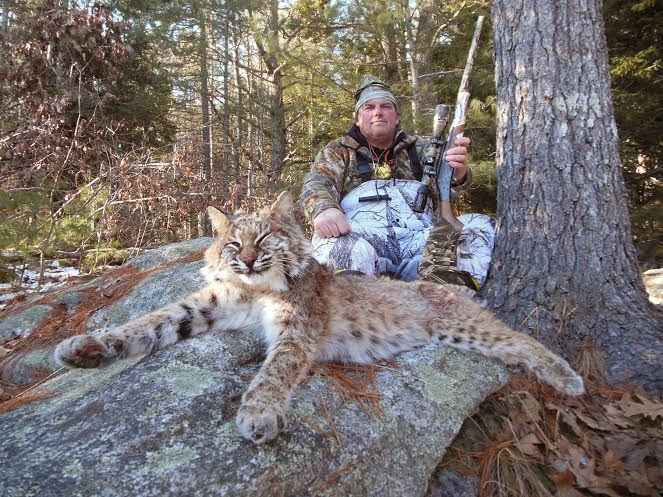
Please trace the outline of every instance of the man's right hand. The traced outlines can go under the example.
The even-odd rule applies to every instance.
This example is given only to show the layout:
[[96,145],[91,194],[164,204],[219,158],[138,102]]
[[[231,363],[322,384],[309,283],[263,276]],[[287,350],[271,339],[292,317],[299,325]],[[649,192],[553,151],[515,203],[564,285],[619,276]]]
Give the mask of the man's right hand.
[[313,220],[313,229],[318,236],[323,238],[336,237],[349,233],[352,230],[346,216],[341,210],[334,208],[329,208],[319,213]]

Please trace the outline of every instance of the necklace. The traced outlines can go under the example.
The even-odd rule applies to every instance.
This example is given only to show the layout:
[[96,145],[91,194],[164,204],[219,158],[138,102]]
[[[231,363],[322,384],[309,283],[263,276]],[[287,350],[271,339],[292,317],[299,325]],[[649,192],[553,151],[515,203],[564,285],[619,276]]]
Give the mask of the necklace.
[[389,179],[392,175],[392,168],[387,159],[388,157],[389,149],[385,149],[378,155],[375,151],[373,147],[369,144],[369,149],[371,153],[371,159],[373,167],[374,172],[374,176],[378,179]]

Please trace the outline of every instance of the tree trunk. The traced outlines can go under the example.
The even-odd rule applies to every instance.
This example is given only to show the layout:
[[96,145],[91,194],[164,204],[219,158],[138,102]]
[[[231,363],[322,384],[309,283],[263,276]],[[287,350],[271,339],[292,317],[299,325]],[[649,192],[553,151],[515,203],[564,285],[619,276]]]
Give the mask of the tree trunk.
[[200,93],[202,124],[201,177],[202,181],[208,181],[211,177],[213,169],[212,164],[212,155],[211,122],[209,108],[209,78],[207,62],[208,53],[207,20],[202,6],[199,13],[200,33],[199,55],[200,59],[200,84],[201,88]]
[[433,52],[438,43],[440,32],[449,26],[454,19],[463,11],[464,3],[442,23],[436,3],[429,0],[417,0],[413,10],[411,2],[401,0],[400,6],[405,22],[406,58],[408,62],[408,76],[412,91],[411,109],[414,130],[416,134],[430,133],[433,113],[437,102],[432,79],[428,78],[422,78],[422,76],[433,71]]
[[223,170],[227,176],[231,169],[229,162],[230,144],[230,117],[229,74],[229,64],[230,54],[229,49],[230,27],[230,19],[232,7],[227,0],[224,3],[224,51],[223,74],[223,92],[224,100],[223,123]]
[[11,8],[11,0],[4,0],[1,5],[2,5],[2,10],[0,20],[0,30],[6,33],[9,29],[9,20]]
[[245,127],[244,122],[243,86],[240,68],[241,60],[240,51],[241,41],[239,37],[240,33],[236,30],[234,34],[234,41],[235,45],[234,50],[235,83],[237,95],[236,117],[237,123],[237,130],[235,143],[234,164],[234,175],[236,180],[242,187],[241,193],[243,197],[244,192],[243,183],[241,179],[241,161],[244,142]]
[[272,153],[271,160],[270,181],[278,183],[283,166],[286,150],[285,119],[285,113],[283,101],[283,77],[280,66],[273,73],[273,83],[272,104],[270,113],[271,119]]
[[[256,150],[256,141],[255,137],[256,131],[254,124],[250,121],[247,121],[247,138],[246,142],[249,152],[247,155],[248,162],[246,180],[246,194],[247,198],[251,198],[254,194],[254,154]],[[256,86],[255,79],[253,75],[253,54],[248,40],[245,45],[247,65],[248,67],[246,72],[247,80],[247,92],[246,111],[249,115],[253,116],[257,115],[256,111],[256,107],[253,101],[252,95],[256,93]]]
[[632,239],[612,105],[602,11],[600,0],[550,2],[539,0],[524,0],[518,3],[496,0],[492,11],[494,34],[498,107],[497,156],[498,178],[498,231],[492,273],[484,293],[496,313],[513,326],[536,336],[553,348],[572,357],[587,341],[596,345],[604,354],[607,377],[612,382],[634,381],[652,390],[663,391],[663,330],[660,313],[649,302],[642,283]]
[[283,166],[286,151],[285,120],[285,112],[283,100],[283,80],[282,65],[279,58],[280,52],[278,7],[278,0],[271,0],[270,5],[270,17],[269,24],[271,41],[269,51],[271,52],[265,60],[267,66],[271,73],[273,84],[272,94],[271,119],[272,152],[271,157],[270,183],[278,182]]
[[[209,91],[209,75],[207,62],[208,52],[207,17],[203,6],[199,6],[200,40],[199,48],[200,66],[200,95],[202,122],[202,143],[200,171],[200,177],[204,185],[208,185],[213,173],[213,147],[210,113],[209,110],[210,106]],[[210,234],[211,228],[208,224],[203,212],[197,213],[197,228],[198,236],[204,236]]]
[[434,31],[431,25],[431,21],[433,17],[433,3],[428,0],[417,0],[414,13],[409,2],[402,1],[401,6],[403,14],[406,20],[405,27],[405,37],[407,44],[408,76],[412,90],[411,108],[412,112],[412,120],[415,133],[420,134],[430,126],[430,117],[435,104],[435,100],[430,81],[420,79],[421,68],[427,69],[431,68],[431,55],[434,42],[431,38]]
[[406,19],[405,24],[405,28],[407,48],[408,72],[412,91],[411,106],[413,129],[414,133],[420,134],[421,130],[418,124],[422,121],[421,112],[418,64],[416,60],[416,42],[413,29],[413,22],[409,6],[409,2],[402,2],[402,9],[403,15]]

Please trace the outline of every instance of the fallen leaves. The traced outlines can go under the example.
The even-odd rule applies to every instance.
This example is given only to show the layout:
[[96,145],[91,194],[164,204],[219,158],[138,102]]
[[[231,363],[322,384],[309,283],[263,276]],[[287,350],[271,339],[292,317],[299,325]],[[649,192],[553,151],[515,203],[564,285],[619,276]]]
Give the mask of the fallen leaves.
[[[663,402],[629,388],[613,389],[604,385],[595,385],[590,394],[578,399],[562,397],[552,390],[524,377],[513,378],[509,386],[487,400],[478,414],[468,421],[442,464],[465,474],[471,474],[470,467],[481,480],[481,497],[526,495],[532,497],[553,495],[561,497],[601,496],[616,497],[658,497],[663,486]],[[495,454],[496,447],[507,448],[498,458]]]
[[660,416],[663,420],[663,403],[651,401],[651,400],[643,396],[635,394],[630,396],[627,392],[618,403],[621,409],[627,417],[636,417],[641,415],[654,421]]

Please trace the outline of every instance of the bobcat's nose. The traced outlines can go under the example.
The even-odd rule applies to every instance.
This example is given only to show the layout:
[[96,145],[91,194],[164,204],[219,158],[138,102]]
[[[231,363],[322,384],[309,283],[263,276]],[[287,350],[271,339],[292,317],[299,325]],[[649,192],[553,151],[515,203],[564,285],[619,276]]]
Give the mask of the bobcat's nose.
[[243,249],[239,255],[239,259],[250,269],[253,269],[253,266],[257,258],[257,252],[252,249]]

